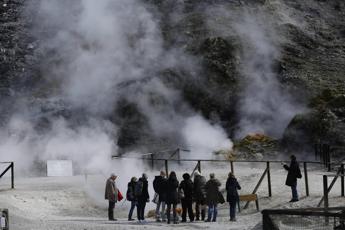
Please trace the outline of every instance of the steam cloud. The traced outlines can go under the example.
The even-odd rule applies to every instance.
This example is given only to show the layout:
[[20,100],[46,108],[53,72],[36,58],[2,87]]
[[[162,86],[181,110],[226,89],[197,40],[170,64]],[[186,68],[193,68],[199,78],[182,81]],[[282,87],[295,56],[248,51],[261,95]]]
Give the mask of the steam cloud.
[[[147,6],[137,0],[105,0],[101,1],[87,0],[70,1],[64,0],[44,0],[28,2],[34,6],[36,21],[33,32],[39,41],[38,56],[41,60],[41,71],[48,88],[54,89],[47,97],[40,99],[46,103],[53,101],[61,102],[69,110],[80,115],[83,119],[67,119],[60,115],[48,116],[50,127],[43,131],[37,130],[36,121],[48,115],[41,112],[40,103],[34,104],[34,108],[24,108],[12,117],[11,122],[1,132],[0,161],[15,161],[19,169],[27,173],[35,162],[51,159],[72,159],[82,172],[95,171],[99,170],[106,174],[114,170],[123,172],[132,163],[112,162],[110,157],[116,154],[117,128],[108,118],[115,109],[120,96],[136,103],[141,110],[149,119],[149,124],[156,135],[169,135],[185,137],[182,141],[198,150],[192,155],[210,157],[212,150],[231,146],[231,142],[220,127],[209,123],[185,104],[180,97],[178,92],[167,87],[157,78],[158,72],[167,68],[183,68],[194,72],[196,68],[190,58],[178,47],[168,49],[164,48],[158,18]],[[119,87],[122,83],[133,81],[139,82],[150,78],[137,88],[128,87],[124,90]],[[165,102],[157,106],[149,102],[151,94],[158,94]],[[139,175],[145,167],[136,167],[137,172],[133,172],[133,166],[131,175]],[[180,110],[175,110],[175,104],[180,104]]]
[[238,37],[241,43],[240,60],[240,71],[243,76],[243,91],[240,97],[238,110],[240,120],[238,126],[237,137],[243,137],[251,133],[263,133],[278,138],[280,138],[284,130],[295,114],[300,112],[305,108],[295,102],[290,94],[282,88],[277,79],[277,74],[274,70],[275,61],[279,60],[280,56],[279,44],[282,40],[275,31],[277,19],[267,13],[264,8],[252,9],[249,5],[244,9],[234,9],[225,6],[221,8],[217,7],[210,9],[208,13],[210,29],[223,36],[227,36]]

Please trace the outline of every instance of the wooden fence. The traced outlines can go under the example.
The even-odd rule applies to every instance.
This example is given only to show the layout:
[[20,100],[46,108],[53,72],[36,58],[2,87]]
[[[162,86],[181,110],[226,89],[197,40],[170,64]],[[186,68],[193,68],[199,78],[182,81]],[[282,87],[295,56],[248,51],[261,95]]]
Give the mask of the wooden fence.
[[0,180],[10,169],[11,171],[11,188],[14,189],[14,162],[0,162],[0,164],[9,164],[9,165],[0,175]]
[[[268,196],[272,198],[271,174],[271,164],[281,164],[283,161],[276,161],[270,160],[272,161],[254,160],[227,160],[193,159],[159,159],[151,157],[149,158],[143,158],[119,157],[113,156],[114,159],[118,158],[136,159],[142,160],[151,161],[151,167],[154,168],[156,162],[164,162],[164,166],[166,174],[169,174],[169,162],[175,162],[179,163],[184,162],[193,162],[197,165],[193,168],[192,175],[197,169],[200,173],[202,170],[202,163],[213,162],[219,162],[228,163],[230,171],[233,173],[235,172],[235,167],[236,163],[250,163],[265,164],[265,168],[254,188],[251,193],[252,194],[256,193],[260,187],[264,179],[267,178],[267,186]],[[312,164],[316,164],[321,166],[325,163],[316,161],[304,161],[299,163],[303,168],[305,191],[306,196],[310,195],[309,181],[308,170],[308,166]],[[328,189],[328,194],[335,182],[336,178],[341,177],[341,196],[344,196],[344,166],[342,163],[337,177],[332,181],[331,185]],[[243,208],[247,208],[250,202],[247,202]]]

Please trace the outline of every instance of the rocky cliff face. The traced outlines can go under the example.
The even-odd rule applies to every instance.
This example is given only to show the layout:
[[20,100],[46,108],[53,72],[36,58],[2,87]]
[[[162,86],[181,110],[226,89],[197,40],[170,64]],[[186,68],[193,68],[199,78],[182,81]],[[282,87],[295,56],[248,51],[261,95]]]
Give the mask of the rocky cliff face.
[[[185,143],[170,126],[159,132],[152,126],[155,121],[149,120],[156,114],[164,114],[164,122],[168,123],[172,120],[177,123],[193,111],[197,111],[212,124],[220,124],[231,138],[240,138],[251,132],[261,132],[281,140],[286,147],[308,148],[319,139],[330,142],[335,145],[345,145],[344,113],[345,75],[345,3],[341,0],[306,0],[292,1],[288,0],[236,1],[207,0],[203,1],[184,0],[178,1],[142,0],[141,4],[151,14],[158,26],[159,34],[162,49],[174,54],[172,64],[167,64],[169,57],[162,62],[151,63],[154,68],[145,68],[144,77],[121,81],[116,84],[116,100],[110,102],[111,110],[100,115],[81,107],[73,107],[66,98],[60,97],[52,102],[50,95],[59,93],[63,85],[59,80],[59,74],[63,77],[65,69],[71,67],[65,55],[68,51],[61,53],[57,50],[60,46],[47,46],[47,40],[52,45],[51,32],[58,36],[59,28],[54,31],[54,25],[37,22],[43,15],[35,16],[36,9],[27,10],[34,5],[18,0],[0,0],[0,60],[1,114],[11,114],[8,104],[15,105],[32,103],[38,112],[38,118],[33,119],[38,128],[49,129],[51,117],[62,116],[71,121],[83,122],[86,117],[101,117],[112,122],[118,128],[117,137],[113,140],[122,148],[156,145],[167,146],[174,146]],[[71,31],[72,35],[82,41],[81,49],[97,53],[97,46],[101,49],[102,44],[84,42],[80,31]],[[160,79],[158,84],[169,90],[169,95],[162,91],[147,90],[156,79]],[[129,47],[135,46],[135,37],[140,35],[136,31],[128,35]],[[139,102],[144,94],[152,111],[146,111]],[[129,62],[144,66],[138,55],[136,60]],[[182,61],[175,61],[180,57]]]

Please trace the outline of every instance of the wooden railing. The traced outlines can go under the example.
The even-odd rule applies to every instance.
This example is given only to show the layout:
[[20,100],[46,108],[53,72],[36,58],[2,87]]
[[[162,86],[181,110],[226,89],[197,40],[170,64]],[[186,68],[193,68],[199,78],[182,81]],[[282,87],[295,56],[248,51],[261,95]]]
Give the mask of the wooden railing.
[[[227,160],[205,159],[171,159],[143,158],[131,157],[113,156],[113,159],[133,159],[151,161],[151,167],[154,168],[154,162],[164,162],[164,166],[167,176],[169,172],[169,162],[195,162],[196,164],[192,172],[192,175],[197,169],[200,173],[202,169],[202,162],[220,162],[229,163],[230,171],[234,173],[236,163],[252,163],[265,164],[265,168],[260,178],[254,188],[251,194],[256,194],[266,176],[267,178],[267,182],[268,196],[272,198],[271,174],[271,164],[281,164],[283,161],[271,160],[267,161],[261,160]],[[322,166],[324,162],[312,161],[305,161],[300,163],[303,165],[303,169],[305,189],[305,196],[309,196],[310,191],[309,186],[308,169],[308,165],[312,164],[316,164]],[[344,196],[344,190],[343,175],[342,177],[342,186],[341,184],[342,192],[342,196]],[[247,208],[250,202],[247,202],[243,208]]]
[[0,164],[9,164],[9,166],[0,174],[0,178],[2,178],[10,169],[11,173],[11,188],[14,189],[14,162],[0,162]]

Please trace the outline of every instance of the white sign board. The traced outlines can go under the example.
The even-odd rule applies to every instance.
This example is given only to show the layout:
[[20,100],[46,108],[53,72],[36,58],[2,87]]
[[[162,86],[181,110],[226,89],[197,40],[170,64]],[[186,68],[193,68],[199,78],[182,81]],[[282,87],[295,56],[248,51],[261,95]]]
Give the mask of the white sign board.
[[73,172],[72,161],[68,160],[48,160],[47,163],[47,175],[48,177],[61,176],[73,176]]

